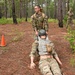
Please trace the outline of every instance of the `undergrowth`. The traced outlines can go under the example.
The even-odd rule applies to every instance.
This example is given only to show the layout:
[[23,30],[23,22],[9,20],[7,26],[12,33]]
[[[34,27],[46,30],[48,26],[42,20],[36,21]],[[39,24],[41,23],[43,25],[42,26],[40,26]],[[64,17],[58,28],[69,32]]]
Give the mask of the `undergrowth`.
[[70,48],[71,48],[73,53],[75,53],[75,30],[73,30],[70,28],[68,28],[68,36],[67,34],[66,38],[69,42],[70,44]]
[[[2,25],[9,24],[13,24],[13,19],[11,18],[7,18],[7,19],[3,17],[3,18],[0,19],[0,24]],[[17,18],[17,22],[20,23],[25,21],[25,19],[23,18],[19,19],[21,18]]]

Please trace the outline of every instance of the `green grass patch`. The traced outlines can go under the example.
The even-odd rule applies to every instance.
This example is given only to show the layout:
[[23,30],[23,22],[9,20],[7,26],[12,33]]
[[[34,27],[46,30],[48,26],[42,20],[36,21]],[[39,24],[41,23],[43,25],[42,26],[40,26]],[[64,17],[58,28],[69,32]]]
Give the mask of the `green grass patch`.
[[[58,23],[58,20],[56,19],[48,19],[48,22],[51,22]],[[31,18],[26,19],[29,21],[27,22],[31,22]]]
[[[58,20],[56,19],[48,19],[48,22],[52,23],[50,22],[58,23]],[[29,23],[30,21],[31,23],[31,19],[30,18],[27,19]]]
[[70,61],[71,66],[74,67],[75,65],[75,59],[73,58],[71,58]]
[[25,18],[20,18],[22,19],[18,18],[17,19],[18,23],[25,22]]
[[[13,19],[11,18],[7,18],[7,19],[3,17],[3,18],[0,19],[0,24],[2,25],[9,24],[13,24]],[[17,17],[17,21],[18,23],[25,22],[25,18],[20,18],[22,19],[18,18]],[[51,22],[58,23],[58,20],[56,19],[48,19],[48,22]],[[27,18],[27,22],[31,22],[31,19],[29,18]]]
[[74,25],[75,23],[75,18],[73,21]]
[[12,24],[13,23],[12,18],[7,18],[9,19],[3,18],[0,19],[0,24],[4,25],[5,24]]
[[9,48],[5,46],[6,47],[1,47],[1,50],[5,51],[9,50]]
[[50,22],[57,23],[58,23],[58,20],[56,19],[48,19],[48,22],[52,23]]
[[17,42],[22,40],[23,39],[19,36],[14,36],[16,37],[12,38],[11,42]]
[[31,18],[28,18],[28,22],[31,22]]
[[4,47],[0,47],[0,55],[4,53],[9,51],[11,49],[9,47],[5,46]]
[[[0,24],[4,25],[7,24],[13,24],[13,19],[11,18],[7,18],[7,19],[3,17],[3,18],[0,19]],[[20,23],[25,21],[25,18],[20,18],[22,19],[18,18],[17,17],[17,22]]]
[[12,38],[11,42],[16,42],[21,41],[24,34],[25,33],[20,31],[17,29],[12,30],[16,33],[13,33],[16,35]]
[[69,41],[70,45],[70,49],[71,48],[73,53],[75,53],[75,30],[73,30],[69,28],[68,31],[68,36],[67,34],[66,39]]
[[63,19],[63,24],[67,24],[67,20],[68,16],[66,14],[65,17]]

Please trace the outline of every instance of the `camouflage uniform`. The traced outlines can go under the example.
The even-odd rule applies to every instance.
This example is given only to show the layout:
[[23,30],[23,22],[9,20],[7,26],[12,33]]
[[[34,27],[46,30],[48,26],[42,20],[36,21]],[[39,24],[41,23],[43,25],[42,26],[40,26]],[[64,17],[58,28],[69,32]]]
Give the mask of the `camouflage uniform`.
[[[47,16],[43,13],[41,12],[40,14],[36,13],[31,16],[32,24],[32,25],[35,32],[35,28],[38,32],[40,29],[43,29],[47,31],[48,31],[48,27],[49,29],[48,24],[48,20]],[[34,34],[34,39],[37,40],[38,40],[37,36],[35,35]]]
[[[55,50],[54,51],[54,46],[52,42],[47,39],[48,40],[42,40],[42,43],[41,40],[37,41],[34,42],[32,46],[32,50],[30,54],[30,56],[35,57],[35,56],[37,52],[37,47],[39,51],[38,52],[40,56],[41,55],[50,54],[51,56],[51,58],[44,59],[40,59],[39,64],[39,68],[42,74],[45,75],[62,75],[61,72],[61,71],[57,62],[53,57],[54,55],[54,57],[58,56]],[[48,42],[52,48],[52,50],[49,54],[47,51],[46,47],[45,47],[47,43]],[[39,48],[40,46],[41,48],[42,49]],[[44,50],[43,51],[43,49],[44,49]],[[45,49],[46,49],[46,50],[45,51]],[[41,53],[40,51],[41,50]],[[40,49],[40,50],[39,50],[39,49]]]
[[45,29],[47,32],[48,30],[48,21],[46,20],[48,20],[46,15],[45,14],[41,12],[40,14],[36,13],[31,16],[32,24],[34,30],[34,32],[36,28],[36,30]]
[[73,25],[73,15],[74,15],[71,8],[70,9],[68,12],[68,14],[67,25],[66,27],[68,27],[68,25]]

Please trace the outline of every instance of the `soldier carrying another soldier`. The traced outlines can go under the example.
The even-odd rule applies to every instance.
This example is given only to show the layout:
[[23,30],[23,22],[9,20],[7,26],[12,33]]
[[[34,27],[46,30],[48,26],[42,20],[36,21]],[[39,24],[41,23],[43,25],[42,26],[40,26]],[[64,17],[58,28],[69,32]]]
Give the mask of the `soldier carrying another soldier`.
[[[59,59],[57,54],[54,48],[54,44],[49,39],[47,39],[47,34],[45,30],[41,29],[38,34],[39,36],[38,37],[39,37],[39,40],[35,40],[35,42],[33,43],[33,45],[32,45],[32,49],[30,54],[30,60],[31,60],[30,67],[32,69],[35,68],[35,63],[34,63],[34,59],[38,48],[38,53],[39,53],[40,61],[39,61],[39,68],[42,74],[44,75],[62,75],[59,65],[62,66],[62,64],[59,58]],[[57,62],[59,62],[57,63]],[[59,64],[58,64],[59,63]]]
[[34,8],[35,12],[31,17],[32,25],[36,36],[38,36],[38,31],[41,29],[45,29],[47,34],[48,32],[48,20],[47,16],[43,13],[41,7],[38,5],[37,4]]

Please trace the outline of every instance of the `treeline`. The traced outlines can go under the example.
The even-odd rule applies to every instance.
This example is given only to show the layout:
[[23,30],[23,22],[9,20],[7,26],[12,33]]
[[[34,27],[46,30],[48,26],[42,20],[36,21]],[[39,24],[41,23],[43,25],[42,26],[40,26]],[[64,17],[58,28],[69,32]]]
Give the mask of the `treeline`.
[[[0,18],[4,17],[7,18],[13,18],[11,17],[15,18],[14,22],[16,19],[17,18],[25,18],[26,22],[27,20],[27,18],[31,16],[34,12],[34,6],[39,4],[42,8],[45,13],[48,17],[48,18],[52,18],[56,19],[61,20],[60,23],[65,16],[66,15],[68,10],[69,10],[70,7],[74,8],[73,9],[74,15],[75,13],[75,0],[0,0]],[[62,27],[62,22],[61,25],[60,27]]]

